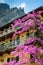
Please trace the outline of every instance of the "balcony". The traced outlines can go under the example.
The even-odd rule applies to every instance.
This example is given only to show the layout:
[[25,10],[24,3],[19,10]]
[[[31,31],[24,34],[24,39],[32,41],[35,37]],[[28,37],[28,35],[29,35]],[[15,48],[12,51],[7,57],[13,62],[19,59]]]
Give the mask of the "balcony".
[[4,51],[11,48],[14,48],[15,44],[16,43],[14,43],[10,42],[12,43],[7,44],[9,43],[6,43],[0,46],[0,51]]
[[0,47],[0,51],[4,51],[8,49],[12,49],[17,46],[22,45],[23,42],[24,44],[25,41],[21,39],[23,41],[21,44],[20,39],[17,40],[9,42],[11,43],[6,43],[4,42]]
[[6,29],[8,30],[4,30],[2,34],[0,34],[0,37],[4,36],[10,33],[15,31],[15,29]]
[[0,31],[0,37],[4,34],[2,33],[4,32]]
[[11,28],[5,29],[1,32],[3,33],[0,33],[0,37],[4,36],[10,33],[15,32],[23,27],[21,26],[20,26],[16,28]]
[[2,44],[0,47],[0,51],[5,50],[5,44]]
[[18,30],[24,27],[22,26],[18,26],[14,28],[17,30]]
[[[27,39],[32,38],[34,37],[34,34],[32,34],[22,38],[22,39],[18,39],[14,41],[11,41],[10,43],[4,43],[0,46],[0,51],[3,51],[8,49],[10,49],[10,48],[13,49],[15,47],[19,45],[21,45],[25,43]],[[20,40],[22,40],[20,41]],[[21,41],[23,41],[21,42]]]
[[9,43],[3,43],[0,47],[0,51],[4,51],[8,49],[12,48],[12,49],[17,46],[20,45],[20,40],[16,40],[14,41],[13,41]]

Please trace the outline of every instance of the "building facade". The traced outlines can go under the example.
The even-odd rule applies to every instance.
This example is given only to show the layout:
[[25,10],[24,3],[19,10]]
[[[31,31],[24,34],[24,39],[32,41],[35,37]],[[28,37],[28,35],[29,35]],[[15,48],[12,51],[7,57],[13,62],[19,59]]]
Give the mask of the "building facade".
[[[42,8],[37,8],[39,9],[33,10],[35,11],[33,12],[33,11],[29,13],[15,20],[14,19],[12,23],[8,23],[8,24],[0,28],[0,65],[2,65],[3,62],[9,62],[14,58],[16,57],[14,56],[13,56],[10,54],[16,47],[20,45],[20,46],[25,43],[28,39],[33,38],[34,38],[35,34],[35,29],[32,29],[31,31],[31,26],[29,30],[29,24],[30,26],[29,21],[30,21],[34,23],[34,19],[35,19],[34,15],[32,15],[32,13],[36,12],[34,13],[38,13],[37,19],[38,17],[38,21],[39,20],[38,15],[39,16],[41,18],[39,19],[43,21],[43,19],[42,12],[41,14],[37,12],[39,11],[42,11]],[[30,54],[29,57],[30,59]],[[31,22],[31,24],[32,24],[32,23]]]

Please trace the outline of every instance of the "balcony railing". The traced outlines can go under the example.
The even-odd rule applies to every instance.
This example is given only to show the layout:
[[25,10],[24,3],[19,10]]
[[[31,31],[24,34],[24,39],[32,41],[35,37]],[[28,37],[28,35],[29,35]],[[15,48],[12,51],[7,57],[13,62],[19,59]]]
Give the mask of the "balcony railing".
[[3,51],[8,49],[13,48],[19,45],[21,45],[20,42],[20,40],[15,40],[17,41],[13,41],[9,43],[5,43],[0,46],[0,51]]
[[3,51],[8,49],[13,48],[17,46],[22,45],[23,42],[24,44],[25,41],[21,39],[23,41],[21,44],[20,39],[17,40],[13,41],[9,43],[5,43],[1,45],[0,46],[0,51]]
[[8,29],[6,30],[8,31],[2,31],[4,32],[0,34],[0,37],[4,36],[12,32],[16,32],[18,30],[22,28],[22,26],[21,26],[19,27],[18,27],[15,29],[16,28],[12,29],[14,28]]
[[[34,34],[24,37],[24,39],[18,39],[18,40],[13,41],[9,43],[5,43],[0,46],[0,51],[3,51],[7,49],[13,48],[19,45],[21,45],[26,42],[27,39],[34,37]],[[22,40],[20,41],[20,40]],[[21,42],[21,41],[23,41]]]
[[18,29],[16,30],[23,28],[23,26],[18,26],[14,29]]
[[15,29],[7,29],[7,31],[3,31],[2,35],[1,33],[0,36],[1,37],[10,33],[15,31]]
[[5,50],[5,45],[1,45],[0,48],[0,50]]
[[0,51],[3,51],[7,49],[12,48],[15,46],[15,43],[11,42],[12,43],[7,44],[9,43],[5,43],[5,44],[0,46]]

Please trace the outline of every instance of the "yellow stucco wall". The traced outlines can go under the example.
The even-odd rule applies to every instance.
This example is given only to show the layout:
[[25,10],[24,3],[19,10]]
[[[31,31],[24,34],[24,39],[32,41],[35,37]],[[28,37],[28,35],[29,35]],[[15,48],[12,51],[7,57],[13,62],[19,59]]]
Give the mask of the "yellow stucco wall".
[[0,42],[0,45],[4,43],[9,43],[10,42],[10,38],[9,38],[4,41]]
[[[15,56],[17,55],[12,56],[12,55],[5,53],[7,54],[3,54],[3,56],[0,56],[0,65],[2,65],[2,63],[5,62],[7,62],[7,58],[10,58],[10,62],[12,57],[13,58],[17,57]],[[24,58],[25,57],[29,59],[30,57],[30,55],[26,54],[24,54]],[[4,61],[2,62],[1,63],[1,59],[4,59]],[[23,60],[23,58],[19,58],[19,60]]]
[[20,34],[20,43],[24,43],[22,42],[26,41],[26,32],[22,32],[24,33]]
[[[2,65],[1,59],[4,59],[5,62],[7,62],[7,58],[10,58],[11,60],[12,56],[11,55],[6,53],[7,54],[5,54],[2,56],[0,56],[0,65]],[[22,42],[26,41],[26,36],[27,32],[26,31],[22,33],[21,33],[19,37],[20,37],[20,43],[24,43]],[[10,42],[10,38],[4,41],[2,42],[8,42],[9,43]],[[13,39],[17,40],[15,39],[19,36],[17,34],[16,37]]]
[[[26,33],[28,32],[24,32],[20,34],[20,43],[23,43],[21,42],[26,41]],[[11,38],[9,38],[4,41],[0,42],[0,45],[4,43],[10,43],[10,40]],[[17,34],[15,38],[12,38],[12,39],[16,40],[18,36]]]
[[[3,54],[3,56],[0,56],[0,65],[2,65],[2,63],[5,62],[7,62],[7,58],[10,58],[10,62],[12,57],[13,58],[16,57],[9,54],[5,53],[7,54]],[[1,63],[1,59],[4,59],[4,61],[2,62]]]

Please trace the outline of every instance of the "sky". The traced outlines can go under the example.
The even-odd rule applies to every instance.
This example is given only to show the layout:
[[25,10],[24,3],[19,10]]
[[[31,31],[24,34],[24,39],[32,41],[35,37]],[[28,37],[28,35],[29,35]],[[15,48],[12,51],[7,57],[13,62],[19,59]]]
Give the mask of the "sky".
[[41,6],[43,6],[43,0],[0,0],[0,3],[6,3],[10,5],[10,8],[16,7],[20,8],[18,7],[24,8],[24,9],[26,13],[31,11]]

